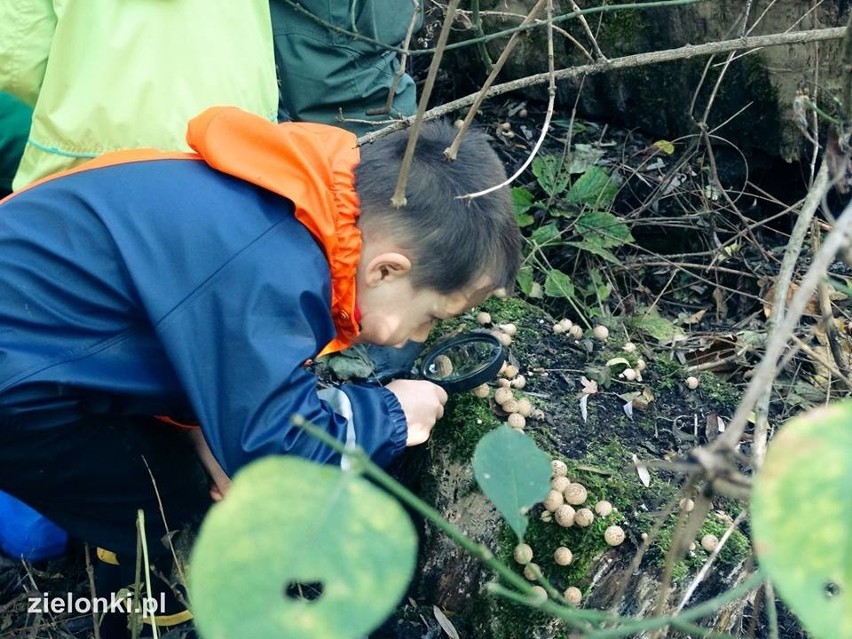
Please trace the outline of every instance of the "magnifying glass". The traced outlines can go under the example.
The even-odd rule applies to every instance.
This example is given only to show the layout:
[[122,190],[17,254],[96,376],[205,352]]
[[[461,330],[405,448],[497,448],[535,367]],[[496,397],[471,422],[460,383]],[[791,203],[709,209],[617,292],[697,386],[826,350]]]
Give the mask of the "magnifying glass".
[[421,356],[420,364],[416,369],[416,375],[423,379],[430,381],[442,387],[449,393],[454,393],[468,391],[494,378],[498,373],[506,358],[506,352],[499,339],[491,333],[474,331],[440,340]]

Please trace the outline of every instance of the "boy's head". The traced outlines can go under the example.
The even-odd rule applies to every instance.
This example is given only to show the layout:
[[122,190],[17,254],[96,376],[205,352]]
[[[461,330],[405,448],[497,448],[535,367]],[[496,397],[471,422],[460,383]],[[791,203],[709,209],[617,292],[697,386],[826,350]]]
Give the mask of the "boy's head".
[[505,169],[483,133],[468,131],[454,161],[445,160],[443,152],[452,142],[457,130],[445,122],[425,123],[421,129],[406,186],[407,206],[397,209],[390,205],[408,139],[407,132],[397,132],[361,148],[361,161],[356,170],[356,183],[361,209],[360,224],[364,245],[358,276],[358,302],[362,315],[362,341],[396,345],[410,339],[424,339],[434,320],[455,316],[483,301],[497,289],[511,290],[520,264],[522,242],[507,187],[471,200],[458,197],[480,191],[506,180]]

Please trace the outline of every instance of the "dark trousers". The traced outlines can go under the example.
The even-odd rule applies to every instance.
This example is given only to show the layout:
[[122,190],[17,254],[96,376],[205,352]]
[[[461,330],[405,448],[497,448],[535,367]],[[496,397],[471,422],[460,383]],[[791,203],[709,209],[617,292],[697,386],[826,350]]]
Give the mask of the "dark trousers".
[[135,557],[137,540],[136,521],[138,508],[145,512],[147,543],[152,561],[170,552],[162,540],[167,532],[198,524],[210,504],[207,479],[185,432],[150,418],[93,416],[73,424],[42,430],[0,430],[0,488],[27,503],[67,531],[69,535],[129,558]]

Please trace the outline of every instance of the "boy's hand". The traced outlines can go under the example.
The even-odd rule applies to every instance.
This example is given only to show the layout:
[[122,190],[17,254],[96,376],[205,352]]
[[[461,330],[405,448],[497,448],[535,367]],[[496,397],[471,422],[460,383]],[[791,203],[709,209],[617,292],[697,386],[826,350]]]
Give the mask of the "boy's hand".
[[439,386],[431,382],[420,380],[394,380],[385,386],[395,394],[403,409],[408,425],[408,431],[407,446],[414,446],[424,443],[429,437],[435,422],[443,416],[445,405],[448,399],[446,391]]

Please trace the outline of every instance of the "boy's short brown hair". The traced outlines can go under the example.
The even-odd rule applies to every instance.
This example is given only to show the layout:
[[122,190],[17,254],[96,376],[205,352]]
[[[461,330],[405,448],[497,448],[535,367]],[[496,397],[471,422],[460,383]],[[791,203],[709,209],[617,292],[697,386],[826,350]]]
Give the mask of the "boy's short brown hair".
[[507,187],[474,199],[458,197],[486,189],[506,180],[505,169],[485,134],[474,130],[466,133],[455,161],[445,159],[443,152],[452,142],[457,130],[445,121],[423,123],[418,140],[406,187],[407,206],[393,209],[391,202],[408,139],[407,131],[393,133],[361,148],[361,161],[356,170],[356,186],[361,202],[361,227],[365,234],[388,234],[395,238],[412,262],[412,283],[417,288],[428,288],[444,294],[463,290],[484,276],[488,278],[495,289],[503,288],[511,292],[520,264],[522,240]]

